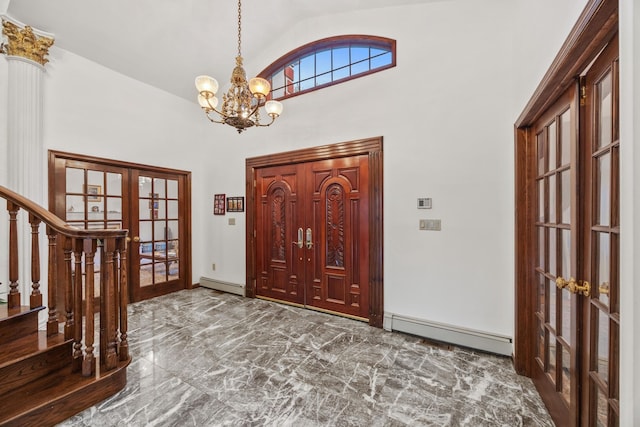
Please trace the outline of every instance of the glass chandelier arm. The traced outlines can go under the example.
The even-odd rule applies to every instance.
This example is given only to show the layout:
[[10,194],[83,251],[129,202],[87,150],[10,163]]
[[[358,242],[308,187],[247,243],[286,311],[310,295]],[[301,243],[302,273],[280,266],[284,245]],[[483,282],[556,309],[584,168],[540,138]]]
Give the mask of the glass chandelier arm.
[[256,120],[255,126],[258,127],[267,127],[274,123],[274,122],[278,116],[271,116],[271,121],[268,123],[260,123],[257,121]]

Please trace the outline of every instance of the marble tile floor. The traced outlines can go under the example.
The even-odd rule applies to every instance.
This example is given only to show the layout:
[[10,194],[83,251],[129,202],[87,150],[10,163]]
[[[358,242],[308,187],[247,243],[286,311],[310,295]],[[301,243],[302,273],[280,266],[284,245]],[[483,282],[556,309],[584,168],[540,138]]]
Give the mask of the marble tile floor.
[[510,359],[449,346],[431,345],[417,337],[371,327],[362,322],[256,299],[250,299],[202,288],[196,288],[129,305],[129,336],[133,360],[128,369],[127,387],[117,394],[63,422],[60,426],[390,426],[553,426],[552,422],[530,380],[515,373]]

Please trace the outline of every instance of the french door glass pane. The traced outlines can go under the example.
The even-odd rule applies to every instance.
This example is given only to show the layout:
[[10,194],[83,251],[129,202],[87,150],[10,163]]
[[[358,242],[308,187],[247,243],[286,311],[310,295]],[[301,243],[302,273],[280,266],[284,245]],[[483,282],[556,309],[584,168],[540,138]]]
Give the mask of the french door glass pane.
[[107,186],[105,194],[112,196],[122,196],[122,178],[121,174],[117,173],[107,173],[106,176],[107,182]]
[[540,179],[538,182],[538,222],[542,222],[541,223],[545,222],[545,202],[544,204],[545,198],[544,183],[544,179]]
[[597,333],[598,339],[596,343],[598,360],[597,361],[597,371],[600,375],[602,380],[606,383],[608,382],[609,352],[609,318],[607,314],[594,307],[593,310],[595,310],[597,322]]
[[172,199],[177,199],[178,197],[178,181],[169,179],[168,181],[167,179],[167,198]]
[[562,247],[561,252],[562,256],[561,258],[562,262],[561,271],[560,275],[566,279],[568,279],[571,275],[571,230],[565,229],[561,231],[562,239]]
[[66,168],[66,193],[76,193],[80,194],[84,192],[84,169]]
[[549,298],[548,302],[549,306],[549,313],[547,321],[555,331],[556,327],[557,310],[556,312],[557,304],[556,294],[557,288],[555,282],[551,280],[548,280],[548,292]]
[[538,305],[538,313],[540,313],[543,319],[545,316],[545,299],[546,293],[545,289],[546,279],[542,274],[538,274],[538,293],[537,297]]
[[542,271],[545,271],[545,247],[546,249],[545,242],[545,232],[546,228],[544,227],[538,227],[538,242],[539,262],[539,266]]
[[610,224],[610,201],[611,179],[611,155],[608,153],[598,158],[597,167],[597,185],[598,193],[597,202],[598,206],[597,211],[598,215],[597,220],[597,224],[606,226]]
[[562,114],[560,118],[560,142],[561,148],[560,152],[561,154],[560,165],[564,166],[570,163],[571,132],[570,123],[570,110],[568,110]]
[[608,411],[608,401],[607,397],[598,386],[595,382],[592,381],[592,389],[596,391],[597,395],[597,427],[608,427],[608,419],[607,415]]
[[559,291],[561,297],[562,309],[561,316],[562,316],[561,323],[562,321],[561,335],[569,344],[573,345],[573,338],[571,332],[571,293],[565,290],[566,291]]
[[537,144],[537,157],[538,171],[538,175],[542,175],[546,171],[545,164],[545,152],[544,147],[545,149],[544,137],[542,132],[536,135]]
[[561,186],[560,190],[561,192],[561,218],[560,222],[564,224],[569,224],[571,221],[571,191],[570,180],[571,174],[570,170],[566,170],[560,174]]
[[556,235],[557,231],[554,227],[549,230],[549,247],[548,245],[549,267],[548,272],[554,276],[558,275],[557,264]]
[[557,360],[557,344],[555,335],[553,333],[549,333],[548,363],[547,370],[549,377],[554,384],[557,382],[556,370]]
[[612,114],[613,110],[612,105],[612,84],[611,73],[609,73],[597,84],[599,114],[598,127],[599,127],[597,148],[599,148],[607,145],[611,143],[613,138],[612,129]]
[[549,217],[549,223],[556,223],[557,219],[556,210],[557,210],[556,205],[556,174],[548,176],[549,188],[549,196],[548,203],[549,209],[548,213]]
[[557,143],[556,145],[557,138],[557,134],[556,123],[554,120],[548,127],[548,157],[549,171],[557,169],[557,159],[556,155],[557,151]]
[[571,386],[571,360],[570,353],[566,347],[562,346],[562,366],[561,373],[562,371],[561,379],[562,383],[561,392],[563,398],[567,404],[570,404]]
[[599,239],[595,242],[597,245],[595,249],[596,253],[597,266],[596,264],[598,281],[597,285],[598,289],[599,300],[608,307],[610,303],[609,299],[610,293],[610,235],[607,233],[597,233]]

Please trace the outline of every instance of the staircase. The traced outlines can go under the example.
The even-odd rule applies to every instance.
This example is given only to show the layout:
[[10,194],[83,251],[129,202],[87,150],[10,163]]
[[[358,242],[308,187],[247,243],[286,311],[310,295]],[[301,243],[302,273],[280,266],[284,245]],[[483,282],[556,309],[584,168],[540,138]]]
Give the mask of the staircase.
[[[0,197],[6,199],[9,216],[9,239],[0,236],[0,245],[8,240],[9,290],[6,303],[0,303],[0,426],[50,426],[62,421],[118,392],[126,386],[126,367],[130,362],[127,337],[126,230],[80,230],[69,226],[49,212],[5,188],[0,185]],[[31,248],[31,292],[28,305],[21,305],[22,298],[18,289],[18,239],[19,234],[18,213],[22,209],[27,211],[31,237],[27,243]],[[44,222],[48,238],[48,307],[43,306],[40,288],[39,227]],[[38,316],[42,311],[47,315],[46,329],[38,330]],[[94,315],[94,291],[99,291],[99,316]],[[56,307],[58,291],[63,295],[64,307]],[[101,345],[93,345],[96,331]],[[98,268],[93,265],[96,258],[101,259]],[[100,278],[94,282],[94,270]]]

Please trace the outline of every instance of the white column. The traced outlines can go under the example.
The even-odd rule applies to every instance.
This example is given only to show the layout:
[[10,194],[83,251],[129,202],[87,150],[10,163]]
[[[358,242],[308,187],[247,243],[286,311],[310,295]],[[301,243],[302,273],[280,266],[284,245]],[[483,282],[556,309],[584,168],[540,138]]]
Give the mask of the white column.
[[44,180],[46,173],[44,159],[45,155],[42,136],[43,117],[42,78],[44,71],[44,67],[30,60],[15,56],[8,56],[8,135],[8,154],[7,158],[8,188],[24,196],[41,205],[46,205],[43,194]]
[[[7,178],[7,187],[19,194],[41,205],[46,207],[45,193],[47,172],[46,157],[42,135],[43,121],[43,78],[48,50],[53,43],[52,35],[33,29],[5,15],[2,18],[4,46],[8,67],[7,138],[8,145],[6,162]],[[19,287],[22,305],[28,305],[31,292],[31,230],[27,214],[22,210],[19,219]],[[46,305],[46,283],[47,275],[45,250],[49,245],[41,225],[40,252],[41,268],[40,281],[44,304]]]

